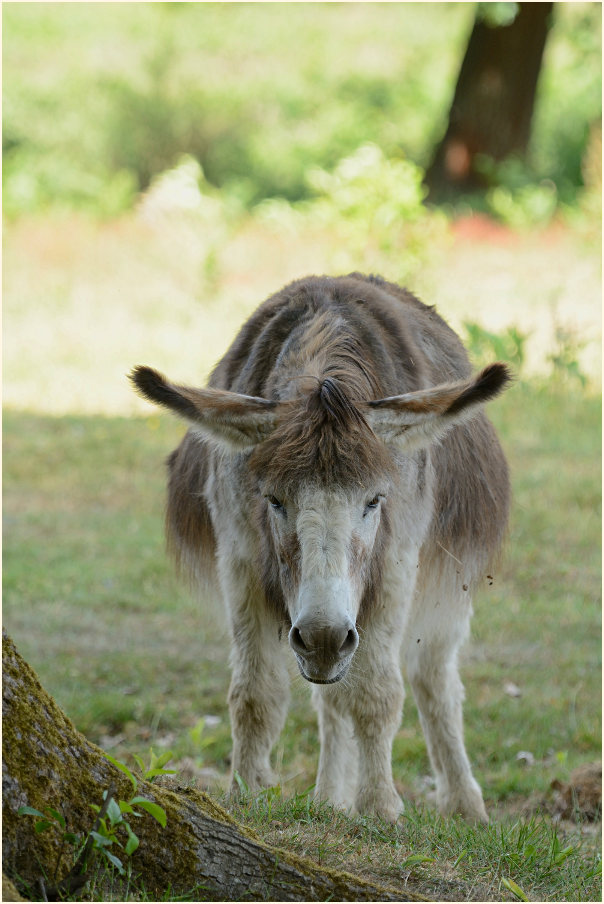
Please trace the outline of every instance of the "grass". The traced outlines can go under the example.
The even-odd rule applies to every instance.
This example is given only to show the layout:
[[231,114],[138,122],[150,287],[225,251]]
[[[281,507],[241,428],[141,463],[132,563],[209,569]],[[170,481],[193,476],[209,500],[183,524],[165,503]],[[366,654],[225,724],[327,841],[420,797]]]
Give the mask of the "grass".
[[[564,389],[553,390],[519,385],[491,408],[512,463],[515,503],[506,566],[477,601],[473,640],[465,664],[467,746],[496,822],[485,831],[437,819],[423,801],[429,762],[411,699],[394,746],[394,776],[411,806],[397,830],[324,812],[316,826],[304,793],[313,783],[317,752],[317,731],[306,688],[295,680],[293,705],[275,755],[283,780],[283,792],[234,811],[269,839],[332,864],[350,863],[362,872],[393,882],[408,874],[428,894],[506,897],[500,881],[510,876],[530,898],[582,900],[597,897],[597,878],[585,878],[595,867],[595,841],[577,831],[569,843],[575,852],[554,869],[548,855],[555,833],[550,823],[518,820],[519,802],[537,798],[545,805],[553,778],[567,779],[573,767],[600,756],[599,467],[599,400]],[[80,730],[120,758],[171,748],[177,762],[187,758],[225,778],[230,745],[226,696],[228,681],[226,637],[208,602],[194,603],[177,584],[164,557],[161,519],[164,458],[182,431],[170,418],[53,417],[10,411],[4,417],[4,622],[21,651]],[[533,825],[536,841],[519,842],[525,825]],[[521,697],[507,696],[505,682],[517,684]],[[532,766],[516,759],[521,750],[534,755]],[[416,853],[434,861],[408,861]]]
[[521,820],[508,819],[485,826],[471,826],[458,818],[444,820],[422,806],[409,805],[396,827],[361,817],[350,818],[324,805],[317,807],[309,804],[307,794],[284,801],[276,791],[234,809],[234,813],[276,846],[286,844],[289,849],[329,866],[352,864],[355,872],[395,887],[407,887],[434,900],[514,900],[504,882],[510,880],[533,900],[585,900],[597,892],[598,858],[589,847],[585,850],[578,832],[563,841],[549,820],[536,816]]
[[[66,695],[60,702],[84,732],[96,738],[141,727],[144,735],[154,725],[154,736],[166,720],[183,728],[181,696],[196,699],[199,676],[195,665],[204,644],[208,672],[212,671],[211,651],[198,631],[194,608],[171,575],[164,557],[161,518],[164,451],[177,437],[176,425],[125,419],[48,418],[7,413],[4,420],[6,475],[16,455],[17,471],[12,489],[5,488],[5,562],[12,561],[4,576],[6,615],[12,598],[22,601],[15,607],[14,633],[18,637],[20,625],[29,638],[32,618],[41,627],[37,642],[46,635],[39,670],[42,681],[52,681],[44,666],[46,662],[62,681]],[[175,660],[174,672],[157,681],[167,657]],[[181,643],[183,631],[196,639],[186,652]],[[28,448],[20,450],[15,428],[26,436]],[[34,486],[37,500],[24,498],[23,489]],[[32,575],[30,549],[36,549],[37,567]],[[61,525],[61,542],[53,544],[58,521]],[[141,621],[150,629],[141,633]]]
[[[317,224],[272,224],[255,215],[231,219],[223,209],[217,221],[188,220],[183,214],[148,223],[136,213],[103,224],[80,217],[22,218],[4,230],[4,623],[23,655],[80,730],[120,760],[170,749],[183,776],[209,781],[218,797],[224,793],[231,746],[226,702],[228,638],[221,614],[211,600],[195,600],[178,584],[165,557],[162,522],[166,457],[182,436],[182,426],[136,399],[124,376],[135,363],[150,363],[181,380],[201,381],[247,314],[268,293],[303,273],[337,271],[338,248],[330,231]],[[428,757],[411,697],[394,744],[394,778],[409,806],[397,828],[311,806],[308,795],[317,767],[317,728],[307,685],[295,675],[289,719],[274,754],[282,789],[229,808],[269,841],[386,882],[407,883],[437,899],[514,899],[512,880],[529,899],[600,900],[598,827],[580,822],[554,825],[548,815],[553,778],[566,781],[575,767],[601,757],[600,528],[601,519],[600,292],[599,246],[558,226],[540,235],[499,234],[497,242],[451,230],[426,252],[410,286],[461,330],[468,319],[498,334],[512,326],[528,334],[524,378],[490,407],[512,467],[514,499],[510,536],[504,564],[476,598],[473,637],[463,661],[467,747],[494,821],[485,829],[437,818],[429,804]],[[557,322],[568,330],[564,361],[576,360],[589,379],[583,388],[568,365],[551,370]],[[107,887],[100,878],[90,894],[102,900],[131,898],[140,892]],[[370,248],[360,255],[358,269],[375,269]]]

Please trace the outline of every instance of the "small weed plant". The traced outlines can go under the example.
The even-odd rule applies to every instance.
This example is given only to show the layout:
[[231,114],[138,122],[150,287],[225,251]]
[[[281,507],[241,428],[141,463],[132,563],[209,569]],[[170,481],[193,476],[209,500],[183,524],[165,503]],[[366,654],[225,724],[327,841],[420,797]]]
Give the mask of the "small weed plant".
[[[116,789],[113,784],[103,792],[101,805],[90,803],[90,807],[97,815],[91,830],[85,835],[68,830],[66,816],[55,807],[48,805],[42,810],[29,806],[22,806],[17,813],[37,818],[34,829],[37,834],[52,830],[59,832],[60,844],[52,885],[47,886],[41,878],[40,885],[45,900],[56,900],[79,891],[90,880],[92,868],[98,856],[121,875],[126,873],[122,857],[131,857],[139,847],[140,841],[130,821],[143,816],[141,811],[148,812],[164,829],[167,821],[166,813],[160,805],[137,793],[139,781],[127,766],[105,753],[106,758],[129,779],[133,790],[132,796],[125,800],[116,798]],[[172,757],[172,752],[166,752],[158,758],[151,749],[149,766],[145,767],[142,757],[134,756],[145,780],[151,782],[159,775],[172,774],[176,771],[163,768]],[[72,845],[75,856],[74,865],[66,876],[57,883],[58,868],[66,845]],[[116,849],[120,849],[124,853],[117,856]]]
[[[515,326],[510,326],[498,333],[492,332],[475,322],[465,321],[464,325],[466,344],[473,362],[479,367],[485,366],[494,359],[510,362],[516,377],[522,378],[526,357],[526,345],[531,335],[521,331]],[[579,387],[585,389],[589,380],[582,370],[579,358],[585,344],[572,329],[563,325],[555,324],[555,346],[547,358],[550,371],[548,378],[555,382],[561,388]]]
[[585,343],[580,340],[572,330],[561,325],[557,325],[555,332],[556,347],[548,359],[552,366],[554,376],[561,382],[567,384],[579,384],[582,389],[587,385],[587,378],[580,368],[579,359],[579,354]]

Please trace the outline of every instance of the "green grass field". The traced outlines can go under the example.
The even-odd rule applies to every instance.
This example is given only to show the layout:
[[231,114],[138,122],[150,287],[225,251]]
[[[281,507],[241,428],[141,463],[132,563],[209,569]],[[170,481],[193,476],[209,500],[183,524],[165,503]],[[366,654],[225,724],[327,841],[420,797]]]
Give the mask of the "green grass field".
[[[475,8],[470,4],[8,4],[3,6],[3,232],[4,625],[49,692],[85,735],[123,762],[170,750],[182,779],[208,783],[233,814],[273,844],[441,900],[601,900],[600,826],[580,814],[556,824],[552,817],[554,780],[567,781],[575,768],[601,759],[601,129],[601,6],[593,3],[558,4],[540,82],[529,163],[500,176],[496,206],[486,193],[481,210],[496,210],[499,224],[476,216],[465,201],[453,212],[423,207],[420,176],[442,128]],[[174,577],[163,548],[164,461],[184,429],[135,396],[125,376],[136,363],[153,365],[178,381],[201,384],[255,305],[289,281],[311,273],[341,273],[355,269],[402,281],[468,339],[477,366],[503,354],[519,367],[519,380],[489,408],[511,463],[514,497],[510,534],[502,566],[476,597],[472,637],[463,659],[467,747],[493,821],[486,828],[438,818],[431,807],[428,756],[411,696],[394,744],[394,776],[408,808],[396,827],[310,805],[319,743],[307,685],[292,671],[292,706],[274,755],[281,786],[238,805],[224,798],[231,746],[228,712],[228,631],[216,600],[192,598]],[[103,875],[87,894],[91,900],[146,900],[139,889],[126,890]],[[181,203],[162,208],[164,172]],[[538,210],[555,193],[556,214]]]
[[[234,811],[270,840],[310,854],[325,863],[348,867],[395,884],[404,873],[419,889],[439,897],[514,898],[501,881],[511,877],[529,897],[547,900],[589,900],[599,898],[597,839],[588,825],[564,824],[559,839],[547,818],[542,823],[534,814],[547,813],[552,779],[566,780],[576,766],[599,759],[601,732],[600,553],[600,489],[601,413],[597,384],[585,390],[562,374],[521,381],[490,407],[511,463],[515,491],[511,530],[504,565],[476,599],[472,641],[464,659],[467,746],[495,823],[486,831],[436,819],[426,802],[428,758],[411,697],[394,744],[394,775],[410,807],[397,830],[323,813],[309,818],[307,791],[313,782],[317,761],[317,729],[306,686],[294,676],[292,709],[275,755],[283,790]],[[146,415],[55,414],[29,410],[25,407],[9,406],[4,413],[4,623],[20,650],[79,729],[118,758],[172,749],[176,767],[209,780],[220,796],[228,773],[230,735],[226,703],[228,638],[215,601],[191,599],[173,576],[163,548],[164,459],[181,437],[182,425],[149,409]],[[76,408],[84,380],[93,405],[103,406],[103,372],[94,384],[91,363],[85,364],[78,383],[65,382],[63,404]],[[47,377],[30,373],[24,386],[53,386],[52,368]],[[31,307],[43,327],[53,310]],[[26,277],[15,264],[7,276],[18,282]],[[570,845],[573,854],[553,862]],[[89,291],[99,291],[94,271]]]
[[[172,746],[177,755],[199,755],[188,731],[205,715],[221,717],[219,726],[205,729],[212,736],[203,758],[224,773],[228,754],[226,632],[211,600],[193,601],[173,577],[162,547],[163,460],[182,430],[169,419],[51,417],[7,411],[4,418],[5,520],[4,575],[4,618],[22,651],[81,730],[93,739],[125,735],[118,750],[141,752],[149,743]],[[492,801],[547,788],[552,778],[597,755],[600,739],[599,646],[599,400],[517,387],[493,407],[513,469],[515,503],[507,555],[501,571],[477,599],[472,641],[465,666],[469,747]],[[294,682],[296,701],[281,753],[285,776],[293,774],[291,789],[300,790],[312,782],[316,741],[314,723],[301,682]],[[429,767],[411,701],[395,746],[397,777],[403,784],[419,780]],[[519,750],[532,752],[537,764],[530,770],[514,761]],[[517,685],[523,695],[515,699],[505,694],[506,681]]]
[[[4,618],[7,628],[48,689],[84,733],[119,758],[171,748],[177,765],[185,759],[216,771],[223,786],[227,771],[230,742],[226,705],[228,641],[208,599],[195,603],[175,583],[163,553],[161,514],[163,502],[163,460],[182,430],[168,418],[54,417],[7,411],[4,418],[5,520],[4,561]],[[513,468],[515,500],[506,565],[476,601],[473,640],[464,663],[467,744],[489,807],[506,830],[523,810],[529,814],[547,803],[551,780],[567,778],[573,768],[600,756],[600,609],[599,503],[600,406],[597,398],[518,386],[492,408]],[[394,774],[404,794],[415,806],[395,835],[382,827],[391,870],[376,865],[375,874],[392,881],[399,851],[433,857],[447,834],[425,807],[427,753],[411,699],[394,746]],[[294,679],[294,702],[276,753],[285,796],[303,793],[313,783],[317,757],[317,730],[306,687]],[[300,819],[279,799],[276,825],[266,818],[267,801],[249,809],[247,819],[288,844],[288,826]],[[538,894],[527,862],[522,884],[511,866],[499,863],[491,873],[486,856],[478,886],[499,895],[498,877],[511,875],[529,895]],[[564,899],[585,899],[597,894],[593,881],[580,890],[592,849],[587,835],[586,864],[578,853],[566,865],[577,873]],[[427,882],[445,882],[437,869],[426,862],[419,871]],[[298,845],[314,855],[321,838],[308,839],[309,828]],[[347,855],[365,871],[372,869],[352,845]],[[333,843],[324,862],[342,862]],[[467,882],[472,870],[467,863],[455,881]],[[518,686],[520,697],[506,694],[507,683]],[[321,833],[333,832],[325,815]],[[517,757],[522,751],[532,754],[531,763]],[[455,823],[467,846],[466,829]],[[548,882],[537,870],[534,881]],[[340,818],[342,832],[352,831]]]

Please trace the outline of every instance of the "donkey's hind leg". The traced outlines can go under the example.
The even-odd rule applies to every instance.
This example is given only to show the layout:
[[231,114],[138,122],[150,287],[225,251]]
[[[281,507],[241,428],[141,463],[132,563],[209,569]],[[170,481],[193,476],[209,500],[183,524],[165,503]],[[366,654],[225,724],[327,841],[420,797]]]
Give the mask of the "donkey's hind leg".
[[480,787],[474,778],[465,748],[463,734],[462,708],[464,692],[458,669],[458,652],[468,633],[472,609],[468,594],[462,590],[453,598],[449,589],[447,598],[437,591],[444,590],[445,582],[441,582],[440,588],[433,588],[429,598],[423,593],[416,598],[406,632],[405,661],[407,676],[415,697],[436,781],[436,796],[439,809],[443,815],[458,813],[468,819],[481,822],[488,821]]

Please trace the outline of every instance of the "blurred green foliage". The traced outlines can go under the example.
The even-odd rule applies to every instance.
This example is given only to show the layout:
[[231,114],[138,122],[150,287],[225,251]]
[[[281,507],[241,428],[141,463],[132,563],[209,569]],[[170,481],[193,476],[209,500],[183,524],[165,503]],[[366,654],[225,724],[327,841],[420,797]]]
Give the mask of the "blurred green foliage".
[[[312,168],[330,171],[368,142],[377,145],[388,161],[410,160],[424,168],[445,125],[456,77],[476,10],[475,3],[356,4],[184,3],[96,4],[28,3],[3,6],[4,107],[3,166],[4,210],[10,216],[64,206],[110,217],[129,207],[157,174],[171,168],[184,153],[197,158],[209,183],[225,190],[247,207],[274,196],[297,202],[313,193]],[[601,114],[600,3],[559,3],[557,7],[540,86],[528,181],[537,191],[504,187],[508,194],[490,199],[495,213],[513,222],[527,208],[530,217],[544,218],[553,200],[571,203],[583,181],[582,163],[590,126]],[[490,12],[504,17],[515,4],[497,3]],[[544,178],[556,189],[538,187]]]
[[531,149],[532,170],[540,177],[550,179],[555,183],[559,197],[565,203],[570,203],[574,198],[577,187],[584,183],[583,162],[590,135],[590,127],[601,118],[601,96],[602,8],[600,3],[556,3],[554,27],[546,45],[533,126],[534,134]]
[[402,159],[388,159],[376,144],[365,144],[343,159],[330,171],[316,167],[308,170],[307,179],[312,195],[310,199],[290,203],[284,199],[267,199],[256,207],[254,216],[281,231],[294,231],[307,225],[325,229],[332,238],[329,251],[329,267],[344,272],[359,269],[387,272],[395,279],[402,282],[409,281],[425,261],[429,248],[436,242],[447,242],[446,217],[437,211],[428,211],[423,203],[427,191],[422,184],[423,170],[410,161]]
[[525,360],[525,346],[528,335],[524,333],[515,326],[509,327],[501,333],[495,333],[486,329],[479,324],[471,321],[465,321],[464,326],[466,347],[475,366],[481,368],[486,366],[494,360],[502,360],[510,363],[516,376],[520,376]]
[[341,239],[338,243],[338,260],[333,263],[339,269],[355,269],[355,262],[362,261],[369,250],[373,265],[384,271],[389,260],[395,268],[397,281],[407,282],[423,262],[431,241],[444,238],[444,224],[436,214],[427,212],[422,203],[426,193],[422,184],[423,172],[419,167],[407,160],[386,158],[378,146],[369,144],[363,146],[340,162],[331,173],[321,169],[312,169],[309,174],[309,183],[318,196],[307,208],[310,217],[316,222],[323,222]]
[[[514,377],[526,382],[526,376],[524,372],[526,353],[526,344],[531,334],[522,331],[516,326],[510,326],[501,332],[495,333],[472,321],[464,321],[464,338],[471,360],[476,368],[485,367],[494,360],[502,360],[511,364]],[[550,370],[539,378],[532,378],[532,386],[548,386],[550,390],[565,391],[580,388],[584,390],[588,383],[588,377],[582,370],[579,359],[581,350],[586,344],[576,332],[567,326],[556,324],[555,329],[554,345],[547,359]]]

